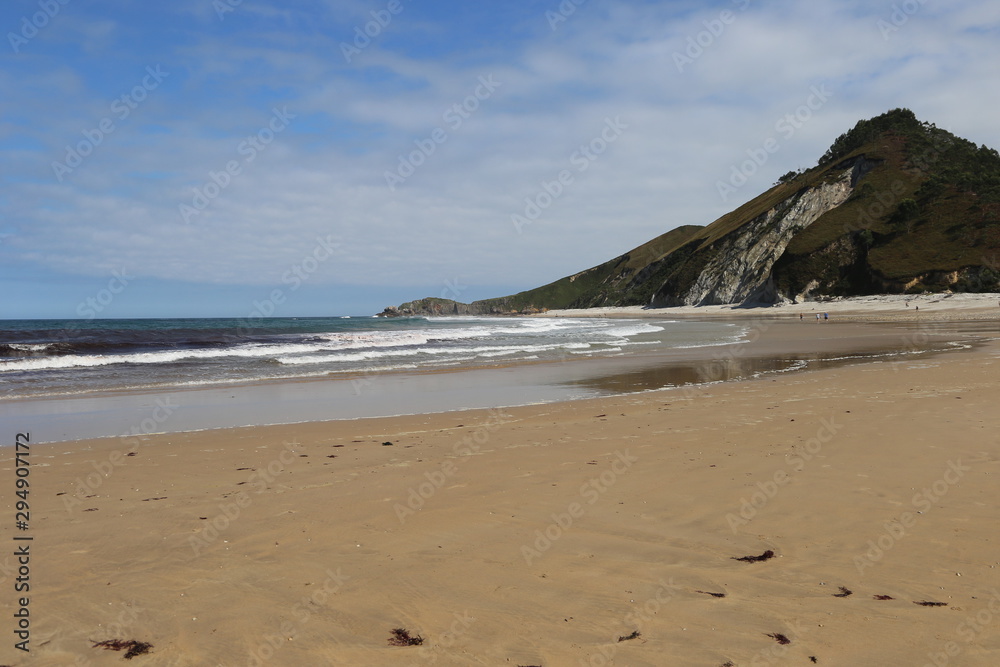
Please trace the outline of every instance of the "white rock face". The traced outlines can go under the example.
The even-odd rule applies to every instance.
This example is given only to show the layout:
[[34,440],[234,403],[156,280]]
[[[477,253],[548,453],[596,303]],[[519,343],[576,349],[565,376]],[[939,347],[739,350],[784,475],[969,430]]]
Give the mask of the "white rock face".
[[844,202],[852,192],[852,169],[847,169],[836,182],[821,185],[796,195],[722,239],[720,250],[705,267],[694,284],[683,297],[684,305],[716,305],[771,300],[771,269],[795,234],[811,224],[824,214]]

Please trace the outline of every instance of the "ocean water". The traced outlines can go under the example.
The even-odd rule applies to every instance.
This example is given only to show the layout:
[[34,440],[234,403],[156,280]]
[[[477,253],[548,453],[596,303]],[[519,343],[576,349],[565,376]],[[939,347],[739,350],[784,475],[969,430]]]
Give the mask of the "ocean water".
[[333,317],[329,318],[217,319],[57,320],[0,320],[0,401],[20,398],[74,396],[134,390],[156,391],[218,387],[262,381],[313,378],[346,379],[404,372],[436,371],[619,356],[668,348],[689,348],[737,342],[745,333],[745,327],[734,323],[648,320],[569,318],[413,318]]

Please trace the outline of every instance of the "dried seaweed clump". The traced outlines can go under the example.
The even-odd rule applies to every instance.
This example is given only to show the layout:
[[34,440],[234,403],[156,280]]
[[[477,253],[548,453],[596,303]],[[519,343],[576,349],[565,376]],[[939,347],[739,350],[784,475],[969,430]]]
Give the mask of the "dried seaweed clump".
[[388,642],[390,646],[418,646],[423,644],[424,640],[420,635],[412,636],[407,630],[402,628],[396,628],[391,630],[391,636]]
[[129,640],[112,639],[94,643],[93,648],[103,648],[106,650],[120,651],[125,650],[124,659],[129,660],[139,655],[148,654],[153,647],[151,643]]
[[775,557],[775,554],[773,550],[768,550],[758,556],[731,557],[734,560],[745,562],[760,562],[769,560]]
[[708,595],[717,598],[725,598],[727,594],[723,593],[706,591],[701,590],[697,590],[696,593]]

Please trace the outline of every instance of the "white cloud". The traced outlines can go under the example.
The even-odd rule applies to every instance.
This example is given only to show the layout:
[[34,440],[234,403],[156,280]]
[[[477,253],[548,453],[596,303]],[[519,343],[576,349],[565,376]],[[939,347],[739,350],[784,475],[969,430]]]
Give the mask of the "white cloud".
[[[315,283],[366,285],[437,284],[460,275],[466,284],[516,283],[526,288],[596,264],[681,224],[705,224],[768,187],[784,171],[814,164],[832,140],[859,120],[898,106],[910,107],[921,117],[979,142],[998,144],[995,128],[998,11],[984,1],[919,12],[884,40],[877,26],[881,13],[855,1],[812,5],[785,2],[738,9],[739,2],[681,13],[638,3],[584,6],[553,34],[538,16],[535,34],[502,54],[432,58],[397,46],[411,22],[427,35],[427,21],[413,5],[380,41],[365,50],[353,68],[344,62],[337,45],[374,5],[355,3],[337,18],[340,28],[303,29],[301,10],[288,10],[264,32],[241,33],[237,16],[226,16],[225,33],[176,43],[168,53],[135,52],[137,77],[147,62],[162,62],[172,76],[61,185],[53,181],[50,162],[106,111],[109,91],[128,90],[135,81],[95,83],[90,73],[67,62],[45,73],[22,64],[0,75],[0,86],[21,92],[19,102],[0,102],[6,115],[19,107],[33,114],[33,122],[0,126],[0,138],[11,140],[24,126],[48,143],[45,151],[2,168],[6,183],[0,211],[19,232],[0,247],[6,260],[34,262],[56,271],[98,276],[124,264],[139,275],[212,284],[272,284],[320,238],[331,234],[343,243],[344,254],[320,267]],[[242,160],[239,143],[266,125],[274,107],[285,107],[298,116],[188,225],[177,209],[230,160]],[[730,202],[721,201],[714,184],[770,136],[779,136],[782,148]],[[440,126],[448,137],[394,193],[386,187],[384,173]],[[565,168],[574,180],[536,222],[517,233],[510,218]],[[629,127],[583,172],[569,161],[575,150],[599,136],[606,118],[619,118]],[[503,84],[456,128],[449,127],[442,113],[475,92],[478,77],[491,75]],[[736,17],[681,73],[674,58],[726,8]],[[790,138],[777,135],[776,122],[802,105],[819,84],[833,94]],[[255,22],[269,17],[270,5],[245,3]],[[30,173],[33,181],[12,186],[18,174]],[[445,35],[461,26],[438,24]]]

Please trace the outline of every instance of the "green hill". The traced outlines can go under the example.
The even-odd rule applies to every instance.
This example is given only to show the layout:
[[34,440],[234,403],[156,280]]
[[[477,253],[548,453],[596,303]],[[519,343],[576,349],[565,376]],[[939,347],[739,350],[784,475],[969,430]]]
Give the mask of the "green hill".
[[858,124],[837,138],[815,167],[800,174],[790,172],[769,190],[708,225],[679,227],[603,264],[535,289],[509,296],[463,304],[438,300],[406,303],[393,313],[502,313],[552,309],[637,305],[665,306],[734,303],[770,303],[819,297],[944,290],[963,291],[1000,291],[1000,154],[919,120],[908,109],[896,109]]

